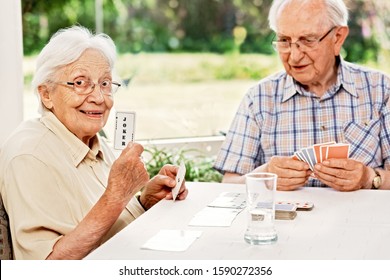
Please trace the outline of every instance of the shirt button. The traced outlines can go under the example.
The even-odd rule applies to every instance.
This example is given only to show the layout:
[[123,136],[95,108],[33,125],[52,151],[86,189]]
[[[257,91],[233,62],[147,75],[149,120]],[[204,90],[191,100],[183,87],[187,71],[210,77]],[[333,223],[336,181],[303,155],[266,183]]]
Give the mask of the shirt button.
[[322,131],[325,131],[326,130],[326,126],[324,125],[322,125],[321,128]]

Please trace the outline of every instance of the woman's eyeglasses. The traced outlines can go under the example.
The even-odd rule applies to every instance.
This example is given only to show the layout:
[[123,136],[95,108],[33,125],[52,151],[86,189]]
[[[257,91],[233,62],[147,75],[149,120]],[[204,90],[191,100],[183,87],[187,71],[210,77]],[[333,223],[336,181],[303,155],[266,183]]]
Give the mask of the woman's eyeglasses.
[[98,83],[93,83],[90,79],[84,78],[78,78],[71,82],[54,82],[57,84],[68,86],[72,87],[75,92],[76,93],[80,95],[85,95],[90,94],[94,90],[96,85],[99,85],[100,91],[103,95],[111,95],[117,92],[118,88],[122,85],[120,83],[114,82],[108,79],[106,79]]

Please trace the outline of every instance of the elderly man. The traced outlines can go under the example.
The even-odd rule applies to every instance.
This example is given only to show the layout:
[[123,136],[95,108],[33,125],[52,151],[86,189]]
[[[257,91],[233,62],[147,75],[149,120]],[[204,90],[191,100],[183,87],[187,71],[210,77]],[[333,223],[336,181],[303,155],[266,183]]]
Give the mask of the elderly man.
[[[81,259],[127,225],[161,199],[172,199],[171,190],[176,185],[175,176],[178,171],[178,167],[171,165],[164,166],[158,175],[150,179],[141,157],[144,148],[136,143],[130,143],[116,160],[111,150],[98,133],[106,123],[113,104],[113,95],[120,85],[114,77],[114,67],[116,56],[116,48],[111,38],[104,34],[93,35],[85,28],[77,26],[67,29],[61,30],[54,35],[38,56],[36,70],[33,85],[40,98],[42,118],[29,120],[21,124],[2,147],[0,157],[0,191],[9,217],[15,259]],[[185,199],[188,192],[183,182],[177,198]],[[141,188],[144,190],[138,195]]]
[[[294,190],[304,186],[328,186],[341,191],[351,191],[361,189],[390,189],[390,135],[390,117],[389,110],[390,78],[382,73],[346,62],[340,56],[342,46],[348,35],[348,12],[343,0],[274,0],[269,15],[270,27],[276,32],[273,44],[284,66],[284,71],[266,78],[250,89],[242,101],[216,161],[215,168],[224,174],[223,181],[243,183],[245,179],[245,174],[251,172],[271,172],[278,174],[278,190]],[[294,151],[316,144],[330,141],[350,143],[350,157],[346,159],[331,158],[315,165],[312,172],[307,163],[291,159]]]

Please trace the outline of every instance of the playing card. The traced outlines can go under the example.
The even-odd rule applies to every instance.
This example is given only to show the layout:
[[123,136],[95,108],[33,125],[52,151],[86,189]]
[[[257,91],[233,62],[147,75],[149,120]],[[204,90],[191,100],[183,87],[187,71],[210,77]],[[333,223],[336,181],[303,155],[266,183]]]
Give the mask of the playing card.
[[127,145],[130,142],[134,141],[135,121],[135,116],[136,116],[135,112],[131,112],[117,111],[116,114],[115,132],[114,139],[114,149],[124,149]]
[[178,172],[176,176],[176,185],[172,190],[173,201],[174,199],[175,201],[178,194],[183,181],[184,181],[185,176],[186,172],[186,168],[184,162],[182,161],[179,168]]
[[305,148],[301,150],[303,156],[305,160],[304,161],[308,163],[311,170],[313,171],[314,169],[314,165],[312,161],[311,160],[309,153],[309,148]]
[[208,205],[209,207],[226,208],[234,208],[241,209],[245,208],[246,204],[246,194],[244,193],[224,192],[223,192],[216,198],[210,203]]
[[350,145],[349,144],[345,144],[339,143],[341,144],[336,144],[329,146],[327,146],[327,159],[334,158],[342,159],[343,158],[348,158],[349,156],[349,149]]
[[236,217],[243,209],[226,208],[214,207],[209,207],[207,206],[197,213],[194,216],[191,220],[188,225],[190,226],[215,227],[229,227],[232,223]]
[[332,141],[331,142],[327,142],[313,145],[313,147],[315,155],[316,163],[322,162],[322,157],[321,148],[322,146],[326,146],[334,144],[336,144],[336,142]]
[[304,160],[300,154],[300,152],[295,152],[293,158],[293,159],[297,160],[304,161]]
[[284,211],[295,211],[297,210],[297,206],[293,203],[281,201],[282,202],[279,202],[275,203],[275,210]]
[[142,245],[141,249],[145,249],[163,251],[182,252],[187,250],[193,242],[197,240],[202,234],[202,231],[182,230],[166,230],[162,229],[157,234],[152,237],[143,245]]
[[281,205],[292,205],[289,207],[294,208],[295,206],[295,210],[298,211],[309,211],[313,209],[315,203],[306,201],[305,202],[299,201],[277,201],[275,204],[275,209],[283,207],[285,206],[278,206]]
[[300,160],[296,154],[295,152],[294,155],[293,154],[292,159],[296,160]]
[[309,158],[310,161],[313,167],[315,167],[313,166],[317,163],[314,149],[313,147],[309,147],[311,148],[307,148],[306,150],[308,154]]
[[321,146],[320,149],[320,161],[321,159],[320,163],[321,162],[327,159],[327,146]]
[[314,205],[314,203],[312,202],[293,202],[297,207],[297,211],[309,211],[313,209]]
[[301,149],[300,151],[298,151],[296,155],[303,161],[307,162],[308,159],[306,158]]

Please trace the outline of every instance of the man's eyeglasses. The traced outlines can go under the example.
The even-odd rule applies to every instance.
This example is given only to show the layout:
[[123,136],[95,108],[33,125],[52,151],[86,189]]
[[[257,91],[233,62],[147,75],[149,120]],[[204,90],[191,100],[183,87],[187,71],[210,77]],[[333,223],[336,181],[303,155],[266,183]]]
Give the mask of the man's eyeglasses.
[[[76,93],[80,95],[87,95],[91,93],[95,88],[96,84],[90,80],[86,78],[78,78],[71,82],[54,82],[57,84],[68,86],[72,87],[75,92]],[[109,96],[115,93],[121,85],[120,83],[114,82],[108,79],[106,79],[98,83],[100,90],[100,91],[103,95],[107,95]]]
[[294,43],[289,40],[287,39],[281,39],[275,40],[275,38],[273,39],[272,44],[273,48],[277,51],[281,53],[287,53],[291,52],[291,44],[295,44],[299,50],[303,52],[310,51],[311,51],[317,48],[318,44],[330,34],[336,27],[334,26],[324,35],[320,38],[319,39],[309,38],[304,38],[300,39],[295,42]]

